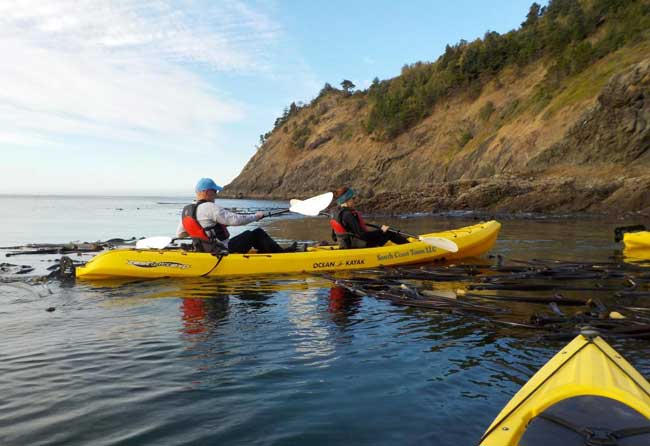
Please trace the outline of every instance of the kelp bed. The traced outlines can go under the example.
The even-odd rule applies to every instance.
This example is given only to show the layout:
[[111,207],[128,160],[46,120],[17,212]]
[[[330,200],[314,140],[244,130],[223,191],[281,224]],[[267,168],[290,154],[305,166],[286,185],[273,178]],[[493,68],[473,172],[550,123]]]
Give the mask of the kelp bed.
[[541,331],[550,336],[572,338],[582,326],[590,325],[609,337],[650,338],[650,269],[641,265],[618,262],[576,262],[547,259],[519,260],[495,256],[495,264],[459,264],[393,268],[359,272],[346,277],[326,276],[348,292],[358,296],[366,296],[389,301],[393,304],[465,315],[483,319],[495,324]]
[[[76,255],[95,253],[121,246],[131,246],[135,244],[137,240],[136,238],[125,239],[121,238],[115,238],[105,241],[87,242],[53,243],[39,243],[16,246],[8,246],[0,247],[0,251],[8,251],[3,254],[8,258],[17,256],[34,255],[39,256],[55,254]],[[54,278],[69,278],[70,273],[73,265],[80,265],[84,263],[80,261],[73,261],[64,257],[48,268],[51,272],[48,276],[36,278],[31,277],[29,280],[43,281],[43,279]],[[17,281],[6,275],[24,275],[33,272],[35,268],[31,265],[22,265],[6,262],[0,262],[0,282],[6,282]]]
[[125,245],[127,246],[135,244],[137,240],[136,238],[125,239],[121,238],[115,238],[104,241],[88,242],[72,242],[63,244],[59,243],[31,244],[16,246],[10,246],[0,247],[0,250],[7,250],[10,252],[4,253],[6,257],[29,255],[60,254],[76,254],[98,252],[103,250]]
[[[618,259],[607,262],[581,262],[546,259],[521,260],[504,258],[498,254],[481,263],[436,264],[346,272],[321,275],[351,294],[385,300],[397,305],[447,312],[481,319],[495,324],[539,331],[551,336],[572,337],[583,325],[590,325],[610,337],[650,338],[650,265],[626,263]],[[7,263],[0,263],[0,282],[42,283],[52,280],[74,281],[74,267],[82,263],[63,256],[47,269],[51,272],[46,276],[29,276],[33,266]],[[8,256],[36,254],[67,254],[96,252],[119,245],[129,245],[136,240],[112,239],[104,242],[60,245],[31,245],[20,247],[5,247],[0,249],[17,249],[4,255]]]

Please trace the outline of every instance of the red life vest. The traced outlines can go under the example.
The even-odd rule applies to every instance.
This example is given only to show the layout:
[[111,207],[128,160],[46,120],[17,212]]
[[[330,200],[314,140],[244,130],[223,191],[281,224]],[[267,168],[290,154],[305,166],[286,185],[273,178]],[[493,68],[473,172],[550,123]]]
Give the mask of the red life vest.
[[332,218],[329,222],[332,229],[336,235],[345,235],[348,233],[347,232],[341,223],[339,223],[336,219]]
[[185,230],[191,238],[206,241],[217,240],[222,241],[227,240],[230,236],[226,226],[218,223],[212,226],[204,228],[201,226],[196,217],[197,209],[199,205],[207,201],[201,200],[196,203],[185,206],[182,212],[182,223]]

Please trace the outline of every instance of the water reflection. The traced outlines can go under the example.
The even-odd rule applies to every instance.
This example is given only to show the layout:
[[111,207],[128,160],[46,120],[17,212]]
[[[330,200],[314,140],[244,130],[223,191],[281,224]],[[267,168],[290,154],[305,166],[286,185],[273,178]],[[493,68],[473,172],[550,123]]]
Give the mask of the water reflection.
[[210,299],[194,298],[183,298],[180,306],[181,316],[183,323],[183,332],[187,335],[195,335],[208,333],[222,321],[228,317],[229,307],[229,296],[219,296]]
[[338,286],[330,288],[329,292],[328,311],[331,315],[332,320],[341,327],[345,327],[350,323],[351,317],[358,313],[361,304],[362,298],[351,292],[345,288]]
[[295,328],[293,336],[295,337],[295,350],[299,358],[310,361],[314,365],[324,366],[335,351],[331,335],[327,321],[322,318],[319,309],[322,302],[318,291],[313,289],[300,293],[295,293],[289,298],[287,306],[287,314],[289,322],[293,324]]
[[260,309],[271,305],[273,305],[267,302],[274,297],[274,292],[270,291],[248,290],[242,290],[237,293],[233,293],[232,296],[237,298],[241,301],[246,303],[249,308],[254,309]]
[[634,249],[624,249],[623,252],[624,261],[630,263],[636,264],[642,266],[650,266],[650,249],[646,248],[638,248]]

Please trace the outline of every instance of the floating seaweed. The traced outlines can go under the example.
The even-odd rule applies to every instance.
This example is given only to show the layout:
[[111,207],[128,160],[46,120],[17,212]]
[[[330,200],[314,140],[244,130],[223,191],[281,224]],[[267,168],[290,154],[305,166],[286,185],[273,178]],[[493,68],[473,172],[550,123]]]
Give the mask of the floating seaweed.
[[19,265],[8,263],[0,263],[0,273],[11,274],[25,274],[30,272],[34,270],[33,266],[25,265]]
[[464,298],[486,299],[491,300],[512,301],[541,304],[550,304],[570,306],[581,306],[586,305],[588,301],[587,299],[572,298],[567,298],[560,294],[555,294],[551,296],[518,295],[505,295],[483,294],[477,294],[465,293]]
[[[650,297],[650,273],[646,267],[619,262],[578,262],[549,259],[534,259],[528,260],[508,259],[498,255],[493,263],[449,264],[440,263],[337,273],[333,275],[321,275],[354,295],[378,299],[397,305],[462,315],[499,326],[530,330],[556,337],[569,337],[579,331],[579,327],[589,324],[608,336],[650,339],[650,302],[644,306],[644,300]],[[134,239],[113,239],[103,242],[71,244],[42,244],[8,248],[16,251],[8,254],[80,253],[112,248],[121,244],[134,243]],[[74,268],[82,263],[63,255],[56,265],[49,266],[50,275],[32,280],[48,280],[74,281]],[[25,275],[33,270],[32,266],[3,263],[0,267],[0,273],[13,276]]]
[[114,238],[105,241],[87,242],[74,242],[58,244],[52,243],[30,244],[15,246],[0,247],[3,250],[14,250],[5,254],[6,257],[25,255],[67,254],[76,253],[80,253],[98,252],[107,249],[111,249],[117,246],[124,245],[129,245],[138,241],[134,237],[130,239]]
[[[581,326],[590,325],[613,337],[650,338],[650,307],[623,305],[624,300],[650,298],[650,272],[638,266],[612,262],[570,262],[550,259],[512,260],[508,262],[501,256],[497,256],[495,264],[430,265],[415,267],[388,268],[370,272],[359,272],[344,278],[328,276],[335,282],[357,296],[365,296],[389,301],[393,304],[478,317],[486,321],[503,326],[541,331],[553,336],[569,337],[578,332]],[[449,290],[450,286],[458,287],[455,291]]]

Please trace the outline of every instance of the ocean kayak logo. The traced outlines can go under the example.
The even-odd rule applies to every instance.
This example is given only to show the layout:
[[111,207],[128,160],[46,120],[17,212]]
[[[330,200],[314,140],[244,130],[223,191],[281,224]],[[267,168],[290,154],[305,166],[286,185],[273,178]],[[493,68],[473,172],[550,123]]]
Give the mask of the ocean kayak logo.
[[365,259],[353,259],[351,260],[344,260],[336,262],[333,261],[329,262],[316,262],[312,265],[313,269],[332,268],[336,268],[344,266],[365,265]]
[[182,269],[186,269],[190,268],[190,265],[180,263],[176,262],[145,262],[128,260],[127,263],[130,265],[141,268],[151,268],[162,267]]

